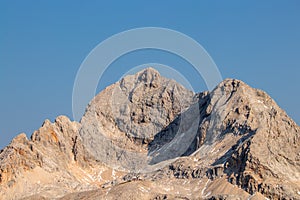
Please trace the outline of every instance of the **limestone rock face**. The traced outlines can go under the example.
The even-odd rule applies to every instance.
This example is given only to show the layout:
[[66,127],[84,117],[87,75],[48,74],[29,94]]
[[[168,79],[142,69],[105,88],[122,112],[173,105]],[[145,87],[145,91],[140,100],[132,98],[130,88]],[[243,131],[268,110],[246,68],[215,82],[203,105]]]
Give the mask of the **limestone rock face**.
[[88,106],[86,112],[81,121],[82,127],[79,132],[84,143],[93,156],[110,166],[120,169],[126,170],[135,171],[144,169],[147,165],[148,147],[148,143],[154,140],[155,135],[167,127],[182,111],[186,109],[193,103],[197,102],[197,98],[195,94],[174,81],[160,76],[158,72],[150,67],[136,74],[124,77],[123,79],[107,88],[95,97]]
[[300,199],[300,128],[265,92],[252,88],[243,82],[235,79],[226,79],[212,91],[195,94],[189,91],[174,81],[161,77],[157,71],[151,68],[126,77],[105,89],[90,102],[80,123],[70,121],[67,117],[61,116],[52,123],[46,120],[40,129],[34,132],[29,140],[24,133],[19,135],[5,148],[0,153],[0,199],[201,199]]
[[[200,159],[215,161],[210,165],[215,170],[220,167],[229,182],[237,185],[252,195],[258,192],[271,199],[299,199],[300,177],[300,164],[299,160],[300,150],[300,139],[299,128],[275,102],[264,92],[250,87],[241,81],[236,80],[226,79],[210,93],[211,100],[206,110],[210,113],[206,119],[209,123],[206,133],[206,142],[198,149],[196,154],[200,155]],[[221,173],[213,174],[212,179]],[[230,149],[225,147],[230,142]],[[205,156],[205,154],[210,154],[210,156]],[[216,153],[216,157],[212,156]]]
[[[88,153],[82,144],[81,139],[78,133],[80,126],[79,122],[71,122],[66,116],[59,116],[52,124],[48,119],[44,122],[41,128],[33,133],[29,141],[24,133],[23,133],[14,138],[10,145],[1,150],[0,157],[0,199],[22,199],[23,197],[30,196],[29,200],[36,197],[37,199],[59,197],[68,193],[85,190],[93,188],[97,188],[111,178],[112,170],[98,163],[96,165],[93,159]],[[103,178],[99,180],[98,176]]]
[[107,135],[111,134],[115,135],[115,128],[117,128],[119,132],[125,134],[126,136],[142,143],[146,143],[153,140],[154,135],[170,124],[181,112],[183,110],[190,106],[194,99],[194,94],[173,80],[167,79],[163,77],[155,70],[151,68],[147,68],[147,69],[137,73],[137,74],[124,77],[122,80],[108,87],[94,98],[89,105],[81,123],[84,124],[94,119],[101,121],[102,131]]

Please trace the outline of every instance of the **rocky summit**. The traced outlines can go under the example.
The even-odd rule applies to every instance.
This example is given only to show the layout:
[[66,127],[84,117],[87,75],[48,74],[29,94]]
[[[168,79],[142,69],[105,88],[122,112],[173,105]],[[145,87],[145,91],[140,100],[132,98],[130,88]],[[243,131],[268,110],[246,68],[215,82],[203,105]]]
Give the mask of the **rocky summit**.
[[28,139],[24,133],[15,137],[10,144],[0,152],[0,199],[57,199],[64,200],[79,199],[83,200],[106,199],[275,199],[300,199],[300,128],[275,102],[269,95],[260,90],[252,88],[243,82],[235,79],[227,79],[222,82],[212,91],[195,94],[173,80],[162,77],[155,69],[148,68],[136,74],[127,76],[100,92],[89,104],[80,122],[73,122],[64,116],[58,116],[53,123],[48,120]]

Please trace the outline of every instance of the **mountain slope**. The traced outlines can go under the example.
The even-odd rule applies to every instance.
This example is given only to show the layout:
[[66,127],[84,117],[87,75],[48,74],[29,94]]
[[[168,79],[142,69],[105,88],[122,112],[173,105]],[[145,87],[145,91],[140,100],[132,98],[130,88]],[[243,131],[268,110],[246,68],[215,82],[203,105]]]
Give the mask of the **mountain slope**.
[[151,67],[136,74],[125,77],[119,82],[108,87],[94,98],[89,105],[81,121],[82,127],[79,133],[85,145],[94,156],[106,164],[122,170],[140,170],[147,165],[148,144],[153,140],[155,135],[170,124],[181,112],[193,103],[197,101],[195,95],[176,82],[160,76],[158,72]]
[[194,94],[172,80],[161,77],[156,70],[149,68],[136,74],[125,77],[120,81],[110,86],[96,96],[89,105],[80,123],[72,122],[64,116],[58,117],[54,123],[47,121],[38,131],[34,132],[29,141],[23,133],[16,137],[9,146],[0,152],[0,198],[5,199],[43,199],[96,199],[246,199],[265,199],[300,199],[300,128],[265,92],[252,88],[241,81],[227,78],[212,91]]

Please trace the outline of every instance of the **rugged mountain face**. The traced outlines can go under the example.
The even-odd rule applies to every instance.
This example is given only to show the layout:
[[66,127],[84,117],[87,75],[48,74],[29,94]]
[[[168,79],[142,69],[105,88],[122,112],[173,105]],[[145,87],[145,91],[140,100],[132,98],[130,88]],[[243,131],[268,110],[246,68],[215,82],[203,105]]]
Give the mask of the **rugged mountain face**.
[[16,137],[0,154],[0,199],[248,199],[300,199],[300,129],[272,99],[264,92],[250,87],[241,81],[227,78],[212,91],[194,94],[174,81],[161,77],[157,71],[150,68],[133,75],[128,76],[107,88],[95,97],[88,106],[85,114],[80,123],[72,122],[66,117],[58,117],[53,124],[47,120],[39,130],[34,133],[29,141],[24,133]]
[[120,81],[108,87],[93,99],[87,108],[86,112],[81,121],[82,127],[79,133],[89,151],[98,159],[108,165],[118,169],[133,171],[141,170],[147,166],[147,160],[149,144],[154,138],[154,136],[166,127],[180,114],[182,110],[187,109],[193,102],[197,102],[195,95],[173,80],[170,80],[160,76],[156,70],[150,68],[134,75],[130,75],[124,78]]
[[29,141],[24,133],[23,133],[14,138],[10,145],[4,148],[0,154],[0,199],[20,199],[26,196],[36,196],[39,200],[42,196],[51,197],[59,197],[66,193],[99,188],[100,185],[111,179],[112,175],[112,170],[99,163],[95,164],[94,160],[85,149],[78,134],[80,124],[76,122],[71,122],[66,116],[59,116],[53,124],[48,120],[45,121],[41,128],[33,133]]

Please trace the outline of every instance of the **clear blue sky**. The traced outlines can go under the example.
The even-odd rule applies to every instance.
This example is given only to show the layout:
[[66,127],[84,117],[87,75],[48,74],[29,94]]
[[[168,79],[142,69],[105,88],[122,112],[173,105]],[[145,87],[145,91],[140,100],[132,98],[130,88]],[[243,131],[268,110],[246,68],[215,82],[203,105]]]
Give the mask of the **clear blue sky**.
[[[300,1],[233,1],[179,1],[182,3],[174,3],[175,1],[57,1],[22,1],[0,0],[0,85],[1,89],[0,108],[0,149],[8,144],[12,138],[21,132],[25,132],[29,137],[34,130],[39,128],[45,119],[54,120],[56,116],[64,114],[72,118],[72,88],[77,71],[87,54],[100,42],[112,35],[133,28],[149,26],[170,28],[186,34],[198,41],[208,52],[216,63],[224,78],[228,77],[240,79],[254,87],[262,89],[269,93],[282,108],[300,125],[300,98],[299,88],[300,82]],[[188,63],[170,54],[153,50],[139,52],[134,52],[124,56],[111,65],[105,76],[98,85],[99,90],[116,81],[131,67],[146,63],[160,63],[174,67],[181,72],[194,83],[198,84],[198,91],[206,89],[201,79],[193,77],[193,71],[183,70]],[[119,76],[111,76],[114,72]]]

